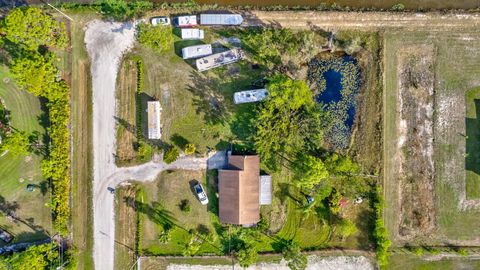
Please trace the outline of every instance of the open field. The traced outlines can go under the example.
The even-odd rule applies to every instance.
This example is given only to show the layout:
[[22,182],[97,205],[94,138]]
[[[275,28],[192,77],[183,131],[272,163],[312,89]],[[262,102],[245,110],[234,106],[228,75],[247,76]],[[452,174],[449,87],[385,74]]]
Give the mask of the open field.
[[[28,156],[16,156],[8,153],[0,157],[0,202],[0,210],[2,214],[0,218],[0,227],[11,233],[15,236],[14,242],[34,241],[46,238],[51,230],[52,223],[51,222],[50,209],[45,206],[45,203],[49,202],[50,198],[46,182],[43,178],[40,170],[41,154],[31,154]],[[0,96],[3,100],[7,110],[10,112],[11,120],[11,126],[30,135],[36,134],[40,142],[44,142],[45,130],[41,122],[46,120],[39,99],[23,90],[19,90],[11,78],[7,68],[3,64],[0,68]],[[28,183],[37,186],[33,192],[27,192],[26,187]],[[16,218],[14,220],[10,220],[6,217],[9,213]],[[1,241],[0,246],[5,245]]]
[[137,64],[135,60],[127,57],[122,63],[120,67],[119,74],[117,78],[117,89],[116,93],[117,97],[117,110],[116,114],[117,120],[117,136],[116,145],[117,149],[116,156],[116,163],[118,166],[135,164],[136,158],[135,144],[137,143],[136,132],[137,132],[136,121],[137,110],[136,112],[137,70]]
[[[465,174],[465,153],[466,149],[465,126],[465,95],[467,91],[479,85],[478,75],[480,71],[479,60],[480,37],[478,33],[465,30],[464,32],[400,32],[394,31],[385,33],[384,45],[385,83],[384,107],[385,113],[384,149],[385,163],[385,194],[386,200],[385,222],[390,231],[391,239],[398,245],[404,243],[399,236],[402,224],[415,223],[415,215],[430,219],[433,234],[416,237],[413,243],[446,244],[462,244],[467,245],[478,244],[478,224],[480,220],[475,208],[475,201],[467,200]],[[415,128],[403,133],[398,132],[406,123],[400,122],[398,105],[415,110],[421,110],[419,100],[404,100],[404,104],[400,103],[397,89],[402,84],[399,71],[402,55],[397,52],[408,47],[413,51],[412,62],[421,59],[421,54],[426,52],[427,44],[434,49],[433,60],[424,60],[433,64],[435,94],[432,108],[425,107],[425,116],[411,121]],[[399,170],[394,169],[398,164],[398,147],[410,140],[414,143],[419,143],[414,134],[422,132],[420,128],[426,129],[422,134],[423,146],[428,145],[428,141],[434,142],[430,149],[425,149],[418,155],[411,151],[420,149],[413,145],[402,154],[406,162],[419,166],[426,160],[427,167],[419,169],[404,167],[403,175],[408,176],[415,171],[427,177],[434,175],[434,195],[432,199],[431,188],[422,188],[417,176],[413,186],[395,180]],[[421,214],[418,210],[425,211],[425,201],[433,200],[435,216]],[[426,71],[418,73],[423,83],[429,78]],[[417,202],[417,206],[401,203],[405,199]],[[413,234],[422,233],[422,226],[409,232]],[[413,216],[403,214],[400,218],[398,213],[408,213],[410,210]],[[435,113],[432,118],[427,115],[432,113],[432,109]],[[427,90],[423,90],[423,95],[427,94]]]

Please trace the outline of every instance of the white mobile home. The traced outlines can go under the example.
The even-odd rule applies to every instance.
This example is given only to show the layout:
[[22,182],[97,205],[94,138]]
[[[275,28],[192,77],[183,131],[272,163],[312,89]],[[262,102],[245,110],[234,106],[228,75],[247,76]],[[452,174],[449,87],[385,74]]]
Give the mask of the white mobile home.
[[201,14],[200,17],[200,24],[203,25],[239,25],[243,22],[243,18],[241,15],[237,14]]
[[268,91],[265,89],[256,89],[254,90],[248,90],[234,93],[234,103],[237,104],[248,103],[261,101],[265,99],[268,95]]
[[204,39],[204,30],[199,29],[187,28],[183,28],[185,29],[181,29],[181,38],[184,39]]
[[160,127],[161,110],[162,110],[159,101],[150,101],[147,103],[148,123],[148,139],[161,139],[161,125]]
[[212,54],[212,46],[209,44],[205,44],[203,45],[199,45],[186,47],[182,49],[182,58],[185,59],[198,58],[204,56],[206,56]]
[[195,15],[189,15],[185,16],[181,16],[174,18],[174,24],[179,27],[185,27],[196,26],[197,24],[197,16]]

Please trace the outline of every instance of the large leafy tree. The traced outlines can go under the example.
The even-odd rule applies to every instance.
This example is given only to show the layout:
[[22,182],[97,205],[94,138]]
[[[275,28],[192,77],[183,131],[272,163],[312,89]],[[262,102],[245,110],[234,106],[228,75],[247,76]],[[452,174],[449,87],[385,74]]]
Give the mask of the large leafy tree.
[[2,142],[0,144],[0,153],[4,153],[2,152],[7,151],[15,156],[22,155],[26,155],[28,154],[29,146],[29,139],[25,132],[17,131],[9,134],[3,138]]
[[2,24],[2,32],[7,40],[18,45],[24,46],[30,50],[37,50],[39,46],[56,47],[64,47],[67,43],[66,33],[64,24],[55,20],[49,15],[43,13],[40,9],[31,7],[13,9],[5,18]]
[[121,20],[130,19],[136,16],[140,16],[147,10],[153,8],[153,3],[149,1],[135,1],[115,0],[104,0],[100,2],[101,12],[106,16],[117,20]]
[[286,242],[282,251],[282,253],[290,269],[295,270],[303,270],[306,268],[307,264],[307,257],[303,254],[301,253],[301,249],[299,245],[295,242],[292,240]]
[[173,46],[173,35],[172,30],[170,26],[155,26],[144,24],[140,24],[138,27],[138,41],[143,44],[151,48],[157,52],[162,52],[170,50]]
[[307,189],[311,189],[322,182],[327,180],[329,176],[329,173],[323,161],[319,158],[311,155],[305,154],[300,154],[296,160],[293,167],[295,174],[295,183],[298,187]]
[[57,266],[59,266],[58,254],[57,247],[53,244],[44,244],[32,246],[25,251],[19,253],[15,253],[9,257],[3,258],[1,260],[6,269],[29,270],[36,270],[53,269]]
[[23,88],[29,92],[37,96],[44,96],[47,89],[50,88],[55,80],[57,70],[53,63],[52,56],[49,52],[46,56],[43,56],[37,52],[32,51],[23,54],[23,56],[15,59],[12,63],[10,69],[19,87]]
[[279,162],[279,157],[287,160],[295,156],[297,152],[313,147],[320,146],[322,139],[322,129],[321,124],[322,110],[314,101],[312,92],[308,87],[305,82],[298,80],[294,80],[282,75],[277,75],[269,79],[271,80],[267,87],[269,92],[269,97],[261,106],[256,124],[256,133],[254,137],[255,148],[267,165],[272,169],[276,169]]

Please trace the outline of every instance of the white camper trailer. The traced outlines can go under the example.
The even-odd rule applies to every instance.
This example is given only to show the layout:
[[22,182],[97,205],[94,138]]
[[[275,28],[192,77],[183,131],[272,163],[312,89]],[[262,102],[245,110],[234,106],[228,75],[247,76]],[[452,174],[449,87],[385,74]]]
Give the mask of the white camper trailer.
[[212,54],[212,46],[209,44],[202,44],[204,45],[199,45],[186,47],[182,49],[182,58],[185,59],[197,58],[205,56]]

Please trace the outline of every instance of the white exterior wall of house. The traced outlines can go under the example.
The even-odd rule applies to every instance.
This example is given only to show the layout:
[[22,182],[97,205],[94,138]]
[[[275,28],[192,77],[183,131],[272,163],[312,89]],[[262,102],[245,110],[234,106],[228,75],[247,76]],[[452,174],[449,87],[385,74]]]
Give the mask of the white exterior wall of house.
[[147,103],[148,123],[148,139],[161,139],[161,125],[160,121],[161,115],[161,110],[160,102],[158,101],[150,101]]

